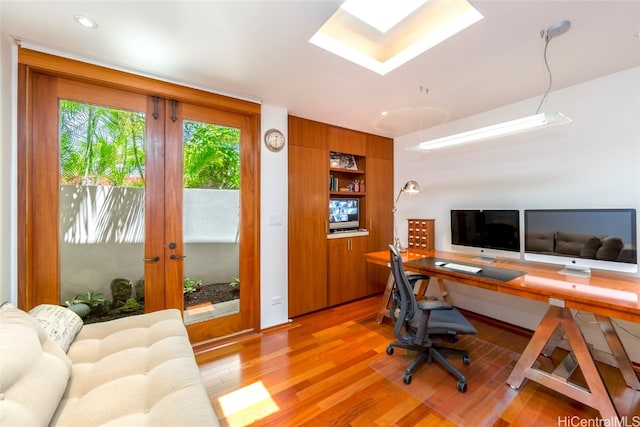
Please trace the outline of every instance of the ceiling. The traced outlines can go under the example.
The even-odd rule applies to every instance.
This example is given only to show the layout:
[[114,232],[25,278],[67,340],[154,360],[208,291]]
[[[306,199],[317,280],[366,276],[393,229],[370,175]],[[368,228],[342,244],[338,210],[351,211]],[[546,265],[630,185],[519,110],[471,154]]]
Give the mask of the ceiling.
[[[540,33],[551,25],[568,18],[572,24],[569,32],[550,40],[548,58],[553,77],[552,91],[640,65],[640,0],[560,0],[548,1],[500,0],[469,0],[484,19],[386,75],[381,76],[312,45],[307,41],[339,7],[340,0],[222,1],[99,1],[62,1],[0,0],[1,34],[76,57],[230,95],[251,99],[288,110],[289,114],[390,137],[396,137],[532,97],[538,97],[532,107],[532,115],[549,82],[543,59],[544,41]],[[74,22],[73,16],[80,12],[98,22],[98,30],[84,29]]]

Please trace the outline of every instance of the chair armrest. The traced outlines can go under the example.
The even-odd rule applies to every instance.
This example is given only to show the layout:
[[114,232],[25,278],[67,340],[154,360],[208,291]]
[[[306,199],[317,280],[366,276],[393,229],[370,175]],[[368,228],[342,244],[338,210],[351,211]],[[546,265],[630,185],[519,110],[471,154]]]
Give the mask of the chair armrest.
[[430,300],[425,299],[417,301],[418,308],[423,311],[440,310],[451,310],[454,306],[448,302],[434,299]]
[[422,280],[430,280],[430,276],[422,274],[407,274],[407,278],[410,283],[410,284],[414,285],[417,281]]

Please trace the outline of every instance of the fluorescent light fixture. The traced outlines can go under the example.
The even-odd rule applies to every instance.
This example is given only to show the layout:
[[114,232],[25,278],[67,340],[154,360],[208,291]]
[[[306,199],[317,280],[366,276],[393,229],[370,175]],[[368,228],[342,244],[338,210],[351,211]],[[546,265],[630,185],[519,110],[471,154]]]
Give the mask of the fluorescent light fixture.
[[394,0],[347,0],[339,7],[382,33],[385,33],[402,21],[417,9],[426,3],[428,0],[404,0],[400,1]]
[[[382,75],[386,74],[483,18],[466,0],[428,1],[416,0],[406,1],[414,6],[413,12],[405,10],[408,15],[384,34],[362,21],[368,17],[357,18],[341,7],[312,37],[309,42],[352,62]],[[397,8],[405,1],[391,0],[361,1],[357,2],[370,9],[382,3],[389,3],[391,8]]]
[[542,113],[502,123],[481,128],[427,141],[421,143],[407,149],[414,151],[427,151],[467,143],[476,142],[499,137],[516,134],[544,127],[548,127],[563,124],[569,123],[573,120],[561,113],[557,112],[555,113]]

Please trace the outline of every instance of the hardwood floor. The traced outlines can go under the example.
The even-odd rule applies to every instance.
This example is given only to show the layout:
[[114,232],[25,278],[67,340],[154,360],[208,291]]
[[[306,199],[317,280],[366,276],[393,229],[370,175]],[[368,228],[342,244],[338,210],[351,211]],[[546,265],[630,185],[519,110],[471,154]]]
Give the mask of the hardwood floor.
[[[397,386],[370,367],[371,362],[385,352],[387,344],[394,339],[392,325],[388,319],[381,325],[374,321],[381,297],[373,297],[296,318],[287,325],[267,330],[257,336],[205,351],[197,351],[196,356],[205,385],[216,413],[224,426],[257,425],[286,426],[456,426],[405,389],[416,384]],[[571,426],[580,421],[586,423],[603,422],[595,410],[527,380],[502,413],[496,415],[495,426]],[[476,337],[520,354],[528,342],[529,333],[469,313],[465,313],[479,332]],[[629,414],[628,426],[640,424],[640,399],[640,392],[628,388],[617,370],[605,365],[598,366],[622,414]],[[540,362],[554,364],[563,358],[563,350],[556,350],[552,358]],[[449,393],[456,386],[452,379],[436,386]],[[494,405],[474,409],[475,412],[493,411]],[[579,376],[571,379],[580,382]],[[420,375],[420,369],[414,375]]]

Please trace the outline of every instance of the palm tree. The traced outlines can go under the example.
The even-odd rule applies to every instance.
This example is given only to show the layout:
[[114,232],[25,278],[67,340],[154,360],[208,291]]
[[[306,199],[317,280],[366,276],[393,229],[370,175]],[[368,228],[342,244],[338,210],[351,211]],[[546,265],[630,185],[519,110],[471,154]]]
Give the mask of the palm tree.
[[120,186],[144,186],[144,113],[114,109],[66,100],[61,100],[60,105],[60,153],[61,183],[86,184],[106,184]]

